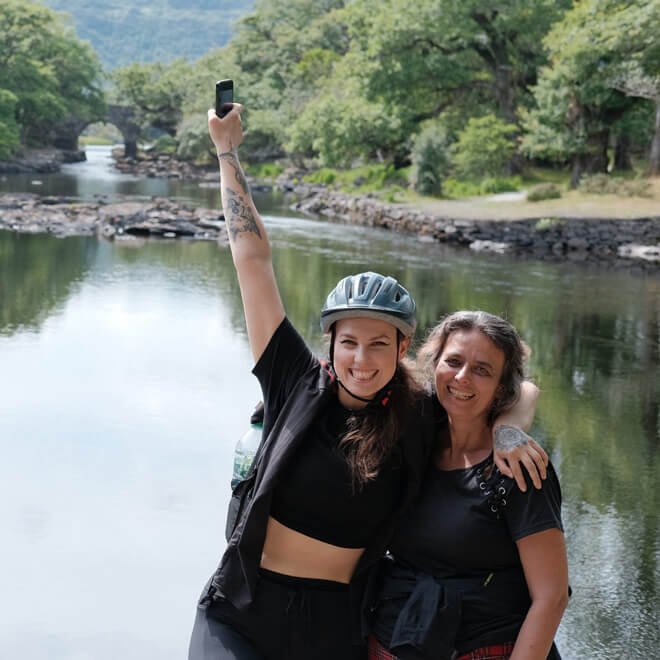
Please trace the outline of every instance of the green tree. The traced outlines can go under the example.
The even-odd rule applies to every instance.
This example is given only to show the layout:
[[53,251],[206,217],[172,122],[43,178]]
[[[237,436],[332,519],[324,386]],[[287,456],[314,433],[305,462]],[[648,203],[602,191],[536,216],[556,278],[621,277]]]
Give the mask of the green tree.
[[[462,113],[463,122],[471,115],[490,110],[507,123],[516,123],[516,106],[529,101],[528,86],[535,81],[538,64],[546,60],[540,41],[568,3],[545,0],[530,5],[516,0],[501,2],[495,8],[474,0],[459,3],[448,0],[356,0],[333,12],[343,35],[341,57],[321,79],[323,83],[299,117],[295,117],[290,131],[292,147],[313,145],[322,162],[332,162],[338,153],[338,148],[328,149],[328,144],[344,142],[346,136],[356,133],[357,142],[342,147],[347,155],[390,160],[399,165],[409,163],[411,140],[425,120],[443,115]],[[378,131],[370,130],[375,117]],[[353,131],[355,123],[367,129]]]
[[458,139],[453,148],[454,155],[453,164],[460,175],[470,179],[480,179],[486,177],[496,177],[503,174],[516,148],[516,143],[511,139],[517,130],[515,125],[505,123],[490,113],[483,117],[470,119],[465,127],[458,135]]
[[444,178],[448,175],[450,167],[449,141],[444,125],[437,121],[431,119],[416,136],[413,143],[411,157],[412,162],[411,181],[415,190],[421,194],[432,195],[440,195],[442,191],[442,185]]
[[570,162],[572,166],[572,182],[575,186],[583,173],[606,172],[609,162],[608,149],[612,135],[612,128],[642,101],[634,96],[643,97],[639,85],[635,94],[625,81],[630,79],[631,67],[641,73],[639,79],[647,83],[656,77],[660,60],[658,53],[657,26],[660,22],[660,3],[643,0],[581,0],[552,29],[545,40],[551,63],[541,71],[539,82],[534,91],[536,108],[522,114],[526,134],[522,147],[530,155],[560,162]]
[[345,4],[343,0],[292,0],[286,3],[276,0],[260,0],[255,3],[254,11],[239,22],[236,35],[228,46],[210,52],[195,62],[184,103],[184,122],[186,135],[181,134],[181,140],[193,150],[204,149],[196,157],[206,157],[211,143],[197,138],[206,130],[205,112],[213,104],[213,83],[220,78],[233,78],[235,83],[234,98],[246,106],[247,111],[243,116],[244,125],[248,128],[242,148],[247,160],[259,160],[282,156],[294,123],[310,101],[315,100],[323,91],[328,76],[347,48],[345,26],[339,21],[337,12]]
[[183,105],[188,89],[191,66],[186,60],[178,59],[169,64],[157,63],[143,64],[135,63],[114,70],[111,75],[113,86],[109,97],[117,104],[133,107],[137,123],[145,130],[152,127],[175,137],[177,131],[177,127],[183,116]]
[[[5,150],[15,150],[15,128],[19,127],[21,144],[44,146],[58,121],[73,116],[92,121],[103,116],[104,98],[101,86],[101,69],[95,54],[89,45],[80,41],[62,16],[36,4],[14,0],[5,0],[0,5],[0,89],[11,93],[14,98],[14,124],[4,119]],[[3,105],[6,118],[9,97],[5,95]]]
[[6,160],[10,158],[20,145],[20,128],[15,119],[15,111],[18,99],[15,94],[5,89],[0,89],[0,159]]

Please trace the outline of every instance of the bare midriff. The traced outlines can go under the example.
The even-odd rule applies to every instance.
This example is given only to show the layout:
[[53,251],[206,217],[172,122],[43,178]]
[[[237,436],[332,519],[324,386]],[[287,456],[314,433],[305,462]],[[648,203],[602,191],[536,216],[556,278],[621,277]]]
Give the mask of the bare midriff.
[[265,541],[261,561],[261,567],[271,571],[291,576],[329,580],[348,584],[365,548],[344,548],[323,542],[289,528],[269,516]]

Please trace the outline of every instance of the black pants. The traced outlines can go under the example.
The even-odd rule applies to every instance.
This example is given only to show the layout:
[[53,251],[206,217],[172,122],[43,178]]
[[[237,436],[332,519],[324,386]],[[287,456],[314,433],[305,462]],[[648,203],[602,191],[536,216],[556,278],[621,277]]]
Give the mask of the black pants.
[[224,600],[213,602],[206,610],[198,609],[190,645],[189,660],[311,660],[360,660],[366,657],[366,649],[351,644],[351,617],[348,586],[337,582],[293,577],[277,574],[262,569],[254,600],[246,610],[240,611]]

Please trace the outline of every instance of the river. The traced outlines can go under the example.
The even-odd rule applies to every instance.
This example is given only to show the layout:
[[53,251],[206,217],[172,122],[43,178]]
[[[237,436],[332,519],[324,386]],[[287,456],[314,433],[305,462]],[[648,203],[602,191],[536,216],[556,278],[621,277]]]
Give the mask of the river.
[[[0,657],[25,660],[138,659],[180,660],[185,655],[197,597],[221,553],[234,443],[245,429],[259,390],[251,366],[237,284],[228,250],[209,242],[155,241],[134,244],[0,232],[0,436],[2,443],[0,515],[4,524],[0,578]],[[369,268],[394,274],[409,286],[418,301],[421,328],[429,328],[445,311],[479,307],[511,318],[533,350],[529,370],[543,392],[533,433],[546,447],[560,474],[573,596],[556,639],[565,659],[606,658],[646,659],[660,657],[659,595],[660,581],[660,414],[658,391],[660,356],[660,283],[655,275],[476,254],[381,231],[294,217],[280,205],[259,199],[274,245],[275,266],[289,317],[316,349],[323,350],[317,316],[325,294],[342,275]],[[88,162],[66,166],[60,175],[4,176],[0,189],[92,198],[100,194],[169,195],[209,206],[218,205],[218,189],[169,180],[139,179],[110,171],[108,149],[90,149]]]

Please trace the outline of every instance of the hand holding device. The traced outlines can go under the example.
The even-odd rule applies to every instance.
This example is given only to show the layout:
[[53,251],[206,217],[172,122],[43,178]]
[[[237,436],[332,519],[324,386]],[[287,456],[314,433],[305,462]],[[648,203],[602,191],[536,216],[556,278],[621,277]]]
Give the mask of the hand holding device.
[[232,109],[233,97],[233,81],[229,79],[216,81],[215,113],[219,118],[223,118]]

